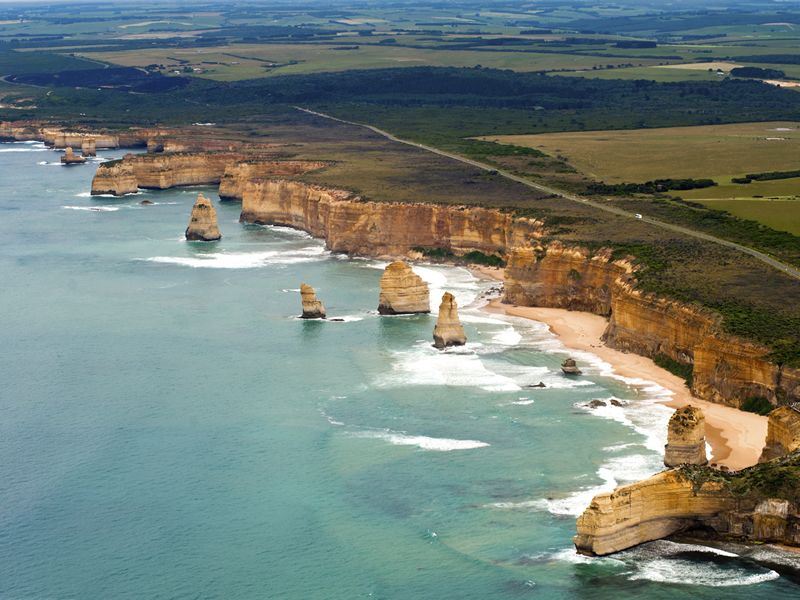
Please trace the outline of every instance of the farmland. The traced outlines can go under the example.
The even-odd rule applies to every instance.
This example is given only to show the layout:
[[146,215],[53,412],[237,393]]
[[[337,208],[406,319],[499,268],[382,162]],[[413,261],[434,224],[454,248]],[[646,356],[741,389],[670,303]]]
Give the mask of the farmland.
[[767,122],[685,127],[678,127],[613,131],[598,131],[529,135],[491,136],[484,139],[539,149],[551,155],[563,155],[575,167],[596,179],[612,183],[639,182],[660,178],[711,178],[726,184],[731,178],[751,172],[800,168],[800,124],[793,122]]

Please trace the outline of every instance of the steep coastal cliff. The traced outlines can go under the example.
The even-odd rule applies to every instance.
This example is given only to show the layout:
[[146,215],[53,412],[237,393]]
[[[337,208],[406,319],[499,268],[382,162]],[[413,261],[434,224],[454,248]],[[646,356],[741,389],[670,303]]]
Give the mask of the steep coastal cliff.
[[582,554],[605,555],[680,532],[695,529],[710,537],[748,542],[771,542],[800,547],[800,487],[800,450],[786,456],[730,475],[706,466],[687,466],[657,474],[645,480],[618,488],[612,492],[596,496],[577,522],[577,534],[574,539],[577,550]]
[[294,176],[323,167],[325,163],[314,161],[295,161],[261,160],[236,152],[215,152],[127,154],[121,160],[100,165],[92,183],[92,194],[110,193],[120,195],[139,188],[150,189],[163,189],[192,185],[220,185],[220,195],[223,200],[241,199],[244,184],[252,178],[276,175]]
[[243,191],[241,221],[246,222],[281,225],[298,228],[325,239],[329,250],[356,255],[386,257],[419,256],[418,249],[443,249],[458,255],[473,251],[502,256],[512,247],[526,245],[543,234],[541,223],[532,219],[514,219],[513,215],[493,209],[425,204],[398,203],[394,204],[366,201],[351,192],[282,179],[251,180]]
[[505,302],[521,305],[552,307],[589,311],[610,318],[604,338],[608,346],[657,359],[665,358],[692,369],[692,391],[697,397],[739,408],[746,399],[754,397],[764,398],[774,405],[800,400],[800,370],[778,365],[769,361],[769,348],[727,334],[722,330],[720,317],[711,311],[644,293],[636,289],[635,267],[627,260],[613,260],[610,251],[604,250],[594,253],[582,248],[568,248],[559,243],[551,243],[547,247],[515,248],[509,254],[506,271]]

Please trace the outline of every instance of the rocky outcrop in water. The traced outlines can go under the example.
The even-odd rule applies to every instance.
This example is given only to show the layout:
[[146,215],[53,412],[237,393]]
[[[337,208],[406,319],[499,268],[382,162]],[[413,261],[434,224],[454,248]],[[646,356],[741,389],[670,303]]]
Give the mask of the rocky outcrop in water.
[[221,239],[221,234],[218,227],[216,211],[211,201],[200,193],[192,209],[189,224],[185,232],[186,239],[190,241],[215,241]]
[[80,155],[76,155],[71,147],[67,147],[64,154],[60,159],[61,163],[67,165],[82,164],[86,162],[86,158]]
[[304,283],[300,287],[302,306],[302,313],[301,318],[306,319],[326,319],[326,311],[324,306],[321,301],[317,298],[314,288]]
[[81,145],[81,153],[83,157],[92,157],[96,156],[96,151],[97,149],[96,144],[96,140],[93,138],[83,138]]
[[705,417],[699,408],[690,405],[678,409],[673,413],[668,425],[668,441],[665,448],[664,464],[669,467],[675,467],[683,464],[704,465],[708,463],[706,452],[705,427]]
[[92,181],[91,194],[95,195],[110,194],[117,196],[138,192],[138,188],[137,179],[131,164],[123,160],[117,160],[101,164],[98,168]]
[[394,261],[387,266],[381,278],[378,311],[382,315],[430,313],[430,298],[428,286],[422,278],[416,274],[408,264],[402,261]]
[[443,349],[452,346],[458,346],[466,344],[466,336],[458,315],[455,297],[450,292],[444,292],[439,309],[438,319],[433,332],[434,346],[439,349]]
[[573,540],[579,552],[590,555],[605,555],[680,532],[697,531],[707,538],[751,542],[770,542],[800,547],[800,491],[796,483],[800,478],[800,450],[789,455],[733,473],[719,471],[707,466],[685,466],[660,473],[645,480],[618,488],[612,492],[597,495],[577,521],[577,534]]
[[768,428],[766,442],[760,458],[758,462],[766,462],[786,455],[800,448],[800,411],[788,406],[784,406],[771,411],[768,416]]

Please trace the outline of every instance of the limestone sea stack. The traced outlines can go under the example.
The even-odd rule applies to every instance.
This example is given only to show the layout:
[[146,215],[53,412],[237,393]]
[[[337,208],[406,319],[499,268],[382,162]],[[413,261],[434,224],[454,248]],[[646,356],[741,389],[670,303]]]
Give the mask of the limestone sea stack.
[[702,411],[696,407],[689,405],[676,410],[670,419],[668,426],[668,442],[665,447],[664,464],[668,467],[675,467],[683,464],[698,465],[704,465],[708,463],[706,452],[705,427],[705,420]]
[[66,147],[64,155],[60,159],[61,163],[66,165],[81,164],[86,162],[86,158],[75,154],[71,147]]
[[314,288],[308,284],[302,283],[300,288],[302,303],[302,313],[301,318],[306,319],[326,319],[326,311],[324,306],[321,301],[317,298]]
[[95,138],[87,137],[82,140],[81,147],[81,153],[83,157],[92,157],[96,156],[96,142]]
[[185,232],[186,239],[192,241],[215,241],[221,239],[221,234],[218,227],[216,210],[210,200],[205,197],[200,193],[194,205],[192,210],[189,224]]
[[466,344],[466,336],[458,316],[457,308],[457,304],[453,295],[449,292],[445,292],[440,305],[438,318],[433,332],[434,346],[439,349],[451,346],[457,346]]
[[420,276],[416,274],[408,264],[402,261],[395,261],[387,266],[381,278],[378,311],[382,315],[430,313],[430,301],[429,288]]
[[768,428],[765,446],[759,459],[760,464],[774,459],[782,457],[800,448],[800,410],[792,406],[782,406],[770,412],[768,416]]

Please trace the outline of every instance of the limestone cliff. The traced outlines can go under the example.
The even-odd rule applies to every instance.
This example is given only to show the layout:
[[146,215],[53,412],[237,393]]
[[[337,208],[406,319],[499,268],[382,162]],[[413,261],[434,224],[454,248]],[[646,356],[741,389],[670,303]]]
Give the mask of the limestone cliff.
[[657,474],[645,480],[596,496],[577,522],[577,534],[573,540],[579,552],[590,555],[605,555],[676,533],[696,528],[713,537],[751,542],[773,542],[800,547],[800,515],[798,511],[800,470],[800,450],[785,457],[751,467],[737,473],[725,473],[706,466],[686,466]]
[[443,295],[436,324],[433,332],[434,346],[439,349],[451,346],[458,346],[466,344],[466,336],[457,313],[457,304],[453,295],[446,291]]
[[186,239],[192,241],[215,241],[221,239],[221,234],[218,227],[217,216],[216,211],[211,201],[200,193],[192,209],[189,224],[185,232]]
[[582,248],[571,248],[553,241],[549,246],[515,248],[508,254],[504,302],[527,306],[541,306],[582,310],[609,317],[609,324],[603,338],[609,346],[653,358],[666,357],[678,363],[692,366],[692,392],[700,398],[737,407],[749,397],[762,397],[775,404],[800,400],[800,370],[774,364],[769,359],[769,348],[728,334],[722,330],[720,317],[711,311],[648,294],[636,289],[635,267],[626,260],[614,260],[609,250],[601,250],[594,253]]
[[581,553],[591,555],[605,555],[632,547],[645,542],[662,538],[688,528],[699,518],[714,516],[721,512],[735,507],[735,502],[729,497],[720,493],[723,484],[716,482],[705,483],[695,490],[691,481],[682,477],[675,471],[666,471],[640,482],[620,487],[613,491],[596,496],[577,522],[577,534],[574,539],[577,550]]
[[301,318],[306,319],[326,319],[326,311],[324,306],[321,301],[317,298],[314,288],[309,285],[302,283],[300,288],[302,305],[302,313]]
[[766,442],[759,462],[766,462],[786,455],[800,448],[800,410],[788,406],[784,406],[771,411],[768,416],[768,428]]
[[116,196],[121,196],[127,194],[138,192],[138,183],[131,163],[123,160],[118,160],[101,164],[98,168],[92,181],[91,194],[95,195],[106,194],[112,194]]
[[318,161],[290,160],[263,160],[243,158],[241,161],[228,165],[224,172],[220,183],[219,194],[221,200],[242,200],[244,189],[248,182],[254,179],[277,176],[288,177],[296,176],[326,167],[326,163]]
[[384,315],[401,314],[430,313],[430,299],[428,285],[412,269],[408,264],[402,261],[394,261],[387,266],[381,278],[378,312]]
[[[313,161],[293,161],[261,160],[236,152],[204,152],[182,153],[161,152],[152,154],[127,154],[121,160],[122,168],[112,169],[117,163],[100,165],[92,184],[93,193],[113,193],[117,189],[131,190],[130,178],[135,179],[135,188],[158,189],[195,185],[211,185],[220,184],[221,199],[241,199],[243,183],[252,177],[277,174],[296,175],[323,167],[324,163]],[[117,183],[114,178],[120,174],[125,181]]]
[[[117,193],[109,190],[124,189],[130,188],[129,181],[132,173],[136,188],[153,189],[164,189],[181,186],[218,184],[227,165],[239,159],[237,154],[223,153],[206,153],[202,154],[126,154],[121,161],[123,167],[109,172],[117,163],[101,164],[92,183],[92,193]],[[115,177],[118,173],[124,177],[124,183],[115,183]]]
[[497,210],[472,207],[401,203],[394,204],[366,201],[350,192],[281,179],[248,181],[243,191],[241,221],[288,226],[303,230],[326,240],[327,247],[332,251],[365,256],[394,258],[415,255],[415,248],[439,248],[459,255],[473,250],[492,255],[503,255],[509,248],[526,245],[543,234],[541,223],[531,219],[516,219],[510,214]]
[[82,141],[81,148],[81,152],[82,156],[87,157],[92,157],[96,156],[96,149],[97,151],[96,140],[93,138],[87,138]]
[[668,441],[665,448],[664,464],[670,468],[684,464],[701,465],[707,464],[705,432],[705,419],[701,409],[689,405],[676,410],[670,419],[668,426]]

